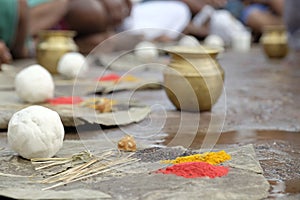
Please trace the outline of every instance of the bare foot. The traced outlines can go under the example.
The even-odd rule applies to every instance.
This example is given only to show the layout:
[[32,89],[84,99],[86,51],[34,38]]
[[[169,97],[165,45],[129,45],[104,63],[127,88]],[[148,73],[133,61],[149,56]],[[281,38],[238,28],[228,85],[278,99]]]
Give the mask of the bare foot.
[[7,47],[4,42],[0,41],[0,69],[1,71],[1,67],[2,63],[7,63],[11,62],[12,58],[12,57],[10,53],[8,48]]

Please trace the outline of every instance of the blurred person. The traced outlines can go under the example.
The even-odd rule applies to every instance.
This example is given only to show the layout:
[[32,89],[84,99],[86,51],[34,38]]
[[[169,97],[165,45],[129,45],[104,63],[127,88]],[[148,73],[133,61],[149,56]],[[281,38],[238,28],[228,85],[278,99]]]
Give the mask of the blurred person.
[[261,35],[265,26],[274,25],[283,25],[284,0],[229,0],[225,7],[225,9],[232,13],[232,14],[251,30],[254,42],[258,42]]
[[145,40],[155,41],[166,42],[174,40],[181,34],[188,24],[190,20],[191,15],[188,6],[184,3],[180,1],[169,0],[171,1],[163,0],[158,1],[154,0],[152,1],[148,1],[136,3],[133,6],[131,15],[127,18],[118,31],[125,31],[129,30],[133,33],[139,34],[143,35]]
[[285,2],[284,17],[284,21],[288,32],[289,38],[289,44],[294,50],[299,51],[300,51],[300,14],[299,10],[300,6],[300,1],[292,0],[286,0]]
[[[227,0],[178,0],[174,2],[177,2],[179,4],[185,4],[185,5],[188,9],[187,11],[186,7],[185,10],[180,12],[173,8],[173,15],[169,13],[172,13],[172,9],[168,9],[161,15],[168,14],[172,15],[169,19],[174,22],[172,23],[181,22],[184,18],[184,23],[182,23],[183,28],[174,30],[179,31],[185,34],[187,34],[195,36],[200,39],[202,39],[206,37],[210,33],[209,26],[209,19],[203,20],[203,23],[199,24],[200,23],[197,24],[193,23],[193,20],[196,15],[200,16],[199,15],[204,7],[208,5],[216,9],[221,8],[226,4]],[[143,0],[143,2],[161,2],[161,4],[163,4],[167,2],[173,2],[175,1],[173,0]]]
[[57,0],[27,0],[30,7],[30,35],[36,36],[40,30],[49,29],[74,30],[77,34],[75,38],[75,41],[79,47],[80,52],[86,54],[90,52],[95,46],[112,35],[120,24],[123,23],[124,19],[130,15],[132,5],[130,0]]
[[241,21],[246,25],[251,28],[257,39],[259,38],[262,33],[265,26],[272,25],[283,25],[283,18],[284,0],[244,0],[243,3],[244,4],[244,8],[241,15]]
[[[206,0],[201,1],[193,0],[183,0],[190,4],[191,8],[190,8],[193,15],[191,22],[187,28],[185,32],[186,34],[190,34],[202,39],[209,35],[216,35],[220,37],[224,42],[225,46],[229,46],[234,35],[238,33],[245,32],[247,31],[243,24],[237,19],[228,11],[224,9],[228,2],[227,0],[205,1]],[[192,3],[198,3],[198,6],[191,4]],[[198,9],[195,9],[196,6]]]
[[0,67],[2,63],[9,63],[12,57],[19,58],[26,57],[27,54],[25,46],[25,42],[27,34],[28,15],[27,4],[26,0],[1,0],[0,3]]

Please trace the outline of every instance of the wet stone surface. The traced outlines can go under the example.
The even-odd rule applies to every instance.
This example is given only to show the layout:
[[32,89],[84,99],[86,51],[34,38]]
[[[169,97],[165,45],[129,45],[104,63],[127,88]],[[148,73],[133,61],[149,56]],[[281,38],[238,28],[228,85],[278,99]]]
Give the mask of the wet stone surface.
[[[148,144],[160,144],[165,137],[164,145],[168,145],[175,134],[179,136],[177,145],[185,143],[192,149],[199,149],[203,141],[203,134],[211,124],[211,116],[224,116],[224,106],[226,106],[226,116],[222,133],[215,147],[222,148],[237,147],[247,144],[253,144],[259,162],[264,172],[263,176],[270,184],[266,190],[270,191],[264,196],[270,199],[278,198],[287,199],[300,199],[299,178],[300,160],[300,145],[299,140],[300,132],[300,117],[299,113],[300,105],[300,81],[299,54],[289,56],[282,60],[269,60],[265,58],[260,48],[255,47],[246,53],[235,53],[231,51],[225,52],[220,62],[225,71],[225,91],[211,112],[206,112],[199,114],[177,112],[168,100],[163,90],[143,91],[135,92],[132,97],[150,106],[159,104],[163,114],[159,109],[152,111],[150,120],[145,120],[141,124],[106,129],[103,134],[99,134],[95,131],[86,131],[79,134],[67,133],[65,139],[97,139],[107,137],[112,141],[116,141],[126,133],[137,136],[137,141],[148,141]],[[173,176],[165,176],[154,174],[148,175],[153,182],[149,185],[149,180],[141,178],[140,175],[131,174],[126,181],[125,177],[114,177],[112,181],[105,179],[101,179],[101,183],[94,184],[98,181],[93,179],[84,182],[96,189],[110,190],[114,199],[124,199],[124,197],[134,199],[161,198],[160,193],[171,199],[177,199],[195,196],[199,197],[203,194],[215,194],[215,191],[209,190],[201,192],[194,181],[189,180],[178,186],[178,182],[182,178]],[[136,155],[144,161],[157,160],[168,156],[173,157],[185,152],[180,150],[173,153],[169,152],[162,153],[158,147],[143,151],[141,147]],[[233,198],[230,187],[233,179],[224,182],[224,190],[228,196]],[[125,91],[113,94],[115,98],[124,98],[133,93]],[[6,132],[4,129],[0,136],[0,145],[6,147]],[[265,197],[252,196],[247,193],[245,198],[239,196],[235,199],[261,199]],[[144,74],[151,76],[160,77],[161,73],[152,73],[147,70]],[[143,192],[147,185],[155,191],[151,193]],[[167,183],[172,191],[172,193],[164,191]],[[65,189],[76,189],[77,185],[68,185]],[[248,189],[240,188],[239,193],[248,192]],[[229,178],[233,178],[238,174],[231,173]],[[262,185],[252,181],[258,188]],[[256,194],[265,194],[260,189]],[[157,156],[148,155],[149,151]],[[198,118],[200,123],[193,123]],[[225,196],[217,194],[220,199]],[[139,169],[145,169],[143,164]],[[169,136],[161,137],[164,133]],[[154,136],[150,141],[149,135]],[[184,140],[191,137],[191,141]],[[189,186],[191,190],[185,190]]]

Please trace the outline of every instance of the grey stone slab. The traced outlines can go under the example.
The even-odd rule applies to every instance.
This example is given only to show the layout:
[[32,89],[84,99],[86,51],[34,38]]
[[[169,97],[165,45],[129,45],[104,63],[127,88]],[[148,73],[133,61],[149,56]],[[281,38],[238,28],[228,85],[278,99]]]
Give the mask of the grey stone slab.
[[[127,199],[229,199],[262,199],[268,197],[269,184],[259,169],[259,163],[256,159],[255,153],[252,145],[249,145],[227,150],[233,156],[231,161],[224,163],[225,166],[230,166],[229,175],[222,177],[213,179],[205,178],[197,178],[189,179],[173,175],[166,175],[154,173],[158,169],[168,165],[157,162],[140,162],[113,170],[113,173],[107,173],[81,181],[76,182],[50,190],[45,193],[40,190],[51,185],[47,184],[42,184],[35,182],[43,178],[41,174],[34,170],[30,162],[19,157],[13,152],[7,148],[0,150],[0,171],[4,173],[0,175],[0,195],[8,197],[17,198],[21,197],[25,199],[32,198],[65,198],[67,194],[73,194],[75,190],[79,190],[82,198],[94,198],[98,195],[99,198]],[[66,157],[84,150],[88,150],[96,154],[106,149],[114,149],[116,145],[103,140],[91,140],[89,141],[65,141],[64,145],[57,155],[61,157]],[[165,148],[169,152],[178,149],[182,151],[182,147],[175,147],[171,148]],[[77,197],[72,195],[68,197]],[[29,195],[28,191],[32,191]]]

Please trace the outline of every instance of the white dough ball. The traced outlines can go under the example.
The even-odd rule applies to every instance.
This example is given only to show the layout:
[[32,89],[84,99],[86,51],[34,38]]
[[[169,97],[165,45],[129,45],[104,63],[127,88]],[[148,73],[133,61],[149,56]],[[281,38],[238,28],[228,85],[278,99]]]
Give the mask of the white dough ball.
[[15,113],[10,120],[8,126],[8,143],[11,148],[23,157],[28,159],[35,158],[48,158],[53,156],[59,151],[63,144],[64,134],[64,128],[58,113],[54,111],[42,106],[34,105],[35,106],[30,106]]
[[88,68],[85,57],[80,53],[76,52],[71,52],[64,54],[59,60],[57,70],[60,74],[65,76],[69,78],[74,78],[77,76],[79,76],[86,72]]
[[193,36],[187,35],[183,37],[179,40],[178,45],[183,46],[195,47],[200,46],[200,45],[199,41]]
[[53,80],[51,74],[44,68],[40,65],[36,64],[37,65],[32,65],[26,68],[19,72],[15,78],[15,89],[19,97],[23,100],[27,102],[33,103],[44,102],[46,99],[53,98],[54,94],[54,88],[55,88]]
[[139,43],[135,46],[134,52],[137,57],[145,61],[152,61],[156,59],[158,57],[159,53],[159,52],[155,44],[152,43],[147,41],[143,41]]
[[204,44],[207,46],[211,47],[224,48],[225,44],[223,40],[220,36],[216,35],[212,35],[214,34],[207,36],[204,41]]

